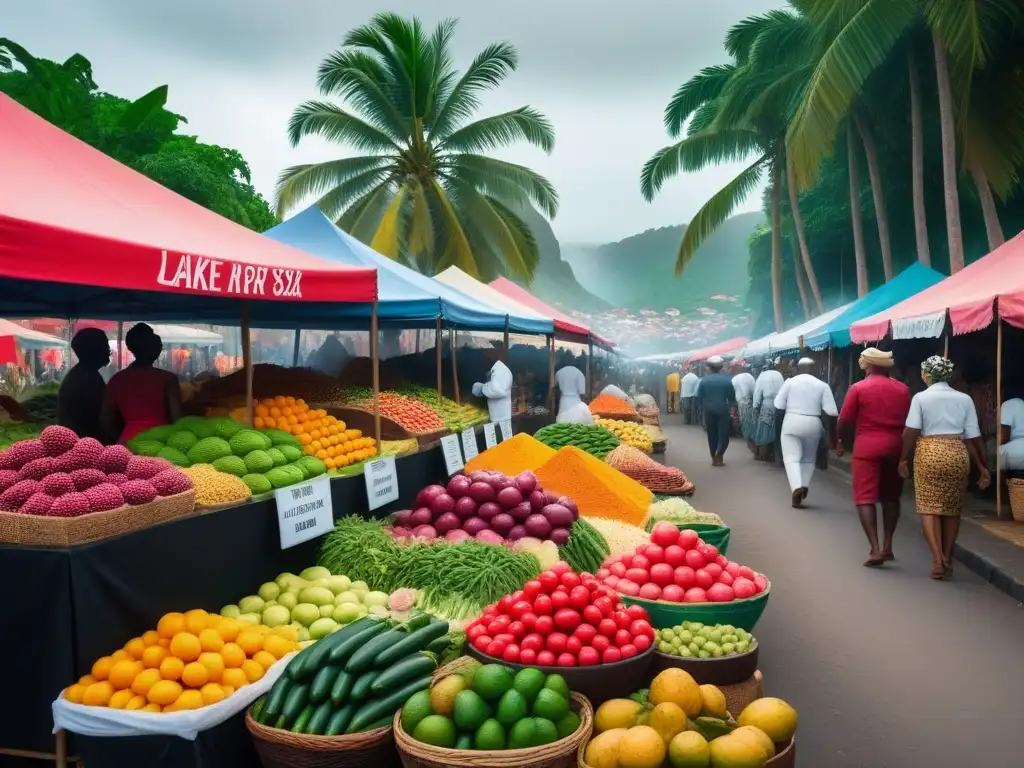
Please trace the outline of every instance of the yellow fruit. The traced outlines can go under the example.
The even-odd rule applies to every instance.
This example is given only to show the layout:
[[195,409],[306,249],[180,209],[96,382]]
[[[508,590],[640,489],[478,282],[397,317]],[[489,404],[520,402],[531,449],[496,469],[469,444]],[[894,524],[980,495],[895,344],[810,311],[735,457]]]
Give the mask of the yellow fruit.
[[233,690],[237,690],[249,684],[248,679],[244,671],[238,668],[227,668],[222,675],[222,684],[225,686],[230,686]]
[[124,646],[124,650],[130,654],[136,660],[141,659],[146,647],[145,643],[141,637],[137,637],[132,639]]
[[129,701],[124,708],[131,711],[139,710],[145,707],[147,702],[145,696],[135,695]]
[[114,689],[119,691],[130,688],[135,678],[142,670],[142,666],[140,662],[132,661],[118,661],[113,665],[109,671],[108,679]]
[[253,655],[253,661],[257,662],[262,667],[264,671],[268,670],[276,661],[276,659],[272,654],[265,650],[262,650]]
[[91,674],[95,681],[102,681],[107,680],[110,670],[116,662],[108,655],[97,660],[91,668]]
[[650,714],[647,725],[656,730],[667,746],[673,737],[687,729],[687,718],[680,706],[670,702],[666,702],[656,706]]
[[[283,625],[271,629],[270,636],[275,636],[283,638],[293,643],[298,643],[298,632],[295,627],[288,625]],[[269,651],[270,649],[266,647],[266,642],[265,644],[265,649]]]
[[142,711],[158,713],[162,712],[162,708],[160,705],[151,703],[145,705],[142,709]]
[[133,660],[134,658],[129,652],[122,648],[116,651],[111,654],[110,658],[115,662],[126,660]]
[[783,744],[788,743],[795,733],[798,723],[798,714],[790,705],[781,699],[770,697],[766,697],[754,701],[745,708],[740,714],[736,721],[742,726],[750,725],[759,728],[776,744]]
[[687,717],[692,719],[699,716],[703,707],[703,699],[700,688],[690,674],[680,668],[669,668],[658,674],[650,684],[648,700],[655,705],[668,702],[674,703],[681,707]]
[[468,681],[460,675],[450,675],[443,678],[433,686],[430,692],[430,704],[434,714],[451,717],[455,699],[459,692],[469,687]]
[[[296,649],[296,641],[290,640],[276,634],[269,634],[264,640],[263,650],[271,654],[275,659],[279,659]],[[286,627],[294,632],[294,628]]]
[[98,681],[93,675],[89,674],[81,677],[77,683],[86,687]]
[[750,738],[757,742],[762,748],[767,758],[770,759],[775,756],[775,745],[767,734],[759,728],[752,726],[741,726],[733,731],[731,735]]
[[101,681],[91,685],[85,690],[82,703],[87,706],[107,706],[115,691],[112,685],[106,681]]
[[69,701],[76,704],[81,704],[83,701],[84,694],[88,686],[76,683],[67,688],[64,693],[64,698]]
[[157,669],[147,669],[136,676],[131,686],[131,691],[137,695],[146,696],[151,688],[157,683],[161,681],[161,671]]
[[202,650],[208,652],[220,652],[223,647],[225,642],[217,630],[208,628],[201,631],[198,636]]
[[172,612],[164,615],[159,621],[157,627],[157,632],[160,638],[168,639],[169,640],[179,633],[186,630],[185,618],[183,614],[176,612]]
[[234,691],[234,688],[231,686],[222,684],[221,687],[226,697],[231,695]]
[[585,762],[589,768],[619,768],[619,743],[627,731],[624,727],[605,731],[590,741],[585,750]]
[[170,639],[161,637],[158,642],[158,646],[168,649],[170,644]]
[[601,704],[594,716],[594,731],[600,733],[615,729],[627,729],[636,725],[639,717],[644,710],[644,706],[640,703],[630,699],[612,699]]
[[203,705],[208,705],[216,703],[227,697],[223,688],[216,683],[208,683],[201,688],[201,694]]
[[198,663],[204,666],[207,670],[209,682],[220,683],[225,666],[224,660],[220,654],[211,652],[205,652],[198,658]]
[[201,708],[204,704],[202,693],[198,690],[184,690],[173,705],[175,711],[190,710]]
[[145,668],[159,668],[161,664],[169,655],[169,651],[157,644],[147,647],[144,652],[142,658],[142,663]]
[[205,610],[199,609],[195,609],[189,611],[184,614],[185,622],[185,630],[198,636],[203,630],[207,628],[209,615]]
[[108,704],[109,708],[114,709],[125,709],[127,705],[134,697],[134,695],[132,691],[126,689],[116,691],[111,697]]
[[248,682],[252,683],[257,681],[262,678],[265,672],[263,667],[259,662],[252,659],[248,659],[242,663],[241,670],[244,672]]
[[240,646],[234,643],[226,643],[222,650],[221,654],[226,668],[239,668],[246,659],[246,655]]
[[209,681],[209,672],[206,666],[198,662],[191,662],[185,666],[181,679],[182,684],[190,688],[200,688]]
[[262,635],[258,630],[246,628],[237,636],[236,643],[244,652],[247,656],[251,656],[257,652],[263,649],[264,640]]
[[710,751],[711,765],[715,768],[764,768],[767,759],[760,745],[753,738],[741,736],[735,737],[730,734],[713,740],[710,744]]
[[152,704],[157,704],[164,707],[174,704],[181,694],[183,689],[180,684],[174,681],[166,680],[160,680],[151,687],[147,694],[148,701]]
[[728,718],[727,702],[724,693],[714,685],[706,684],[700,686],[700,690],[703,702],[701,714],[707,716],[724,719]]
[[708,768],[710,761],[710,746],[706,739],[699,733],[695,731],[685,731],[676,735],[671,741],[668,748],[668,760],[672,768]]
[[157,645],[159,641],[160,637],[157,631],[153,630],[148,630],[142,635],[142,639],[146,647]]
[[223,617],[216,628],[216,630],[225,643],[233,642],[237,637],[241,629],[241,625],[236,619]]
[[179,680],[183,673],[185,665],[183,661],[173,656],[167,656],[159,666],[159,677],[165,680]]
[[623,735],[619,742],[619,768],[660,768],[664,762],[667,750],[666,745],[659,733],[650,727],[641,725],[630,729]]
[[170,653],[186,662],[195,661],[203,650],[198,637],[192,633],[186,632],[179,632],[172,638],[170,648]]

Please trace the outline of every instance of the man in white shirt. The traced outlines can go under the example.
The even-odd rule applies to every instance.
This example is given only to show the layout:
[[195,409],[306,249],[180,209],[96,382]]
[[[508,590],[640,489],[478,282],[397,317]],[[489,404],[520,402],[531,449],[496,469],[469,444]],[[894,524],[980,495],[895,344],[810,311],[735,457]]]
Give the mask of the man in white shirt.
[[770,360],[767,368],[758,375],[755,384],[752,406],[755,423],[754,437],[755,449],[755,459],[765,461],[776,461],[776,411],[774,403],[776,397],[783,387],[784,379],[780,372],[771,367]]
[[691,369],[683,377],[681,383],[681,391],[680,395],[682,406],[682,410],[685,425],[694,423],[694,415],[693,411],[694,399],[700,379]]
[[748,371],[742,371],[733,377],[732,381],[736,397],[741,433],[747,442],[748,446],[752,448],[752,433],[753,423],[752,414],[753,396],[756,383],[754,377]]
[[1024,399],[1014,398],[1003,403],[1001,408],[1000,461],[1002,469],[1015,473],[1024,472]]
[[775,408],[785,411],[780,440],[784,463],[792,494],[792,507],[800,508],[807,496],[815,468],[817,453],[823,431],[822,414],[838,418],[838,410],[830,387],[811,373],[815,364],[811,358],[801,358],[798,363],[798,375],[785,382],[775,400]]
[[584,374],[577,368],[573,366],[564,366],[557,371],[555,378],[560,394],[560,398],[557,414],[556,423],[573,423],[589,425],[594,425],[593,417],[581,396],[586,393],[586,380]]
[[512,417],[511,394],[513,383],[513,377],[509,368],[501,361],[499,350],[492,348],[485,351],[485,357],[493,363],[485,383],[473,383],[472,392],[474,396],[487,398],[489,415],[491,421],[496,423]]

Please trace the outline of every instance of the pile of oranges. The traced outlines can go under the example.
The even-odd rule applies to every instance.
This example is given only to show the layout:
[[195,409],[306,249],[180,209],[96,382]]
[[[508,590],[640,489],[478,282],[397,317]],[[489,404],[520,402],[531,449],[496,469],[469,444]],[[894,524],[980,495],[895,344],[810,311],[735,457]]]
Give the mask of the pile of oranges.
[[159,620],[157,628],[131,640],[121,649],[96,661],[88,674],[64,691],[64,697],[73,703],[117,709],[162,712],[193,710],[218,702],[245,686],[258,681],[277,660],[298,649],[297,634],[293,627],[285,626],[272,629],[195,609],[184,613],[168,613]]
[[323,409],[312,410],[304,400],[286,396],[279,395],[254,404],[254,427],[258,429],[279,429],[297,437],[306,453],[323,461],[328,469],[342,468],[362,461],[376,454],[375,440],[364,436],[360,430],[346,428],[345,422],[327,414]]

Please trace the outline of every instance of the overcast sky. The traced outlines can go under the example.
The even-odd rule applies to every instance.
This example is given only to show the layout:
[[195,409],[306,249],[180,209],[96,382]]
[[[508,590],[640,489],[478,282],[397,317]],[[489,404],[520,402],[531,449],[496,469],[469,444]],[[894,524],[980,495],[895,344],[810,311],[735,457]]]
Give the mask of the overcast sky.
[[[529,165],[551,179],[561,196],[561,209],[552,226],[562,242],[608,242],[651,228],[687,222],[703,202],[733,176],[738,167],[724,166],[672,181],[651,205],[639,193],[639,173],[646,158],[670,141],[662,126],[663,109],[676,87],[700,68],[725,61],[722,40],[727,27],[745,16],[783,5],[781,0],[518,0],[510,3],[491,0],[290,0],[175,0],[6,0],[1,34],[16,40],[36,55],[60,60],[78,51],[93,61],[95,79],[102,89],[132,99],[163,83],[170,85],[169,109],[188,117],[187,130],[205,141],[239,149],[252,166],[255,186],[270,200],[278,173],[284,166],[342,156],[346,150],[310,140],[292,149],[284,131],[293,107],[316,95],[315,72],[319,61],[338,46],[345,32],[383,10],[419,15],[427,25],[449,16],[460,20],[453,48],[460,69],[485,45],[502,39],[512,42],[520,52],[520,69],[484,102],[484,114],[529,104],[546,113],[556,127],[556,147],[551,155],[525,147],[502,156]],[[743,210],[759,208],[759,193],[750,196]]]

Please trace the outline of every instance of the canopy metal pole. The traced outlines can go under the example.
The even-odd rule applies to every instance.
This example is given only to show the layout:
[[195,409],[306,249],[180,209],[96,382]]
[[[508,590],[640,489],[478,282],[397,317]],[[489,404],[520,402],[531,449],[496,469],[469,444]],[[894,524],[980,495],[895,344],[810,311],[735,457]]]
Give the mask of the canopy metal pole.
[[300,346],[301,330],[296,328],[295,332],[293,348],[293,358],[292,367],[298,367],[300,355]]
[[442,342],[442,322],[440,317],[436,317],[435,340],[436,368],[436,377],[437,393],[439,398],[443,396],[443,368],[442,357],[443,353]]
[[554,412],[555,394],[555,337],[553,335],[548,336],[549,356],[549,382],[548,403],[549,411]]
[[380,454],[381,430],[381,424],[379,408],[379,340],[378,317],[378,301],[374,300],[372,305],[371,322],[371,334],[372,376],[374,421],[374,430],[376,454]]
[[586,387],[588,400],[593,397],[592,390],[592,366],[591,362],[593,355],[593,341],[592,337],[588,337],[588,351],[586,359],[586,369],[585,373],[586,377]]
[[509,327],[510,323],[508,314],[505,318],[505,320],[503,343],[504,354],[504,358],[503,362],[508,363],[510,351],[509,348],[510,341],[509,340]]
[[949,355],[949,337],[948,333],[944,333],[943,340],[944,340],[943,351],[943,357],[948,359]]
[[1002,518],[1001,454],[1000,446],[1002,426],[1001,421],[1002,401],[1002,371],[1003,323],[997,312],[996,316],[997,330],[996,363],[996,402],[997,406],[996,421],[996,479],[997,517]]
[[123,368],[122,349],[123,340],[124,336],[123,321],[117,321],[117,344],[116,367],[119,372]]
[[251,345],[250,310],[249,301],[243,301],[241,305],[241,339],[243,362],[243,367],[245,371],[246,387],[246,422],[251,428],[253,424],[254,412],[253,394],[254,384],[254,375]]
[[457,329],[453,328],[449,330],[449,336],[451,355],[454,392],[457,405],[461,405],[461,399],[458,376],[457,363]]

